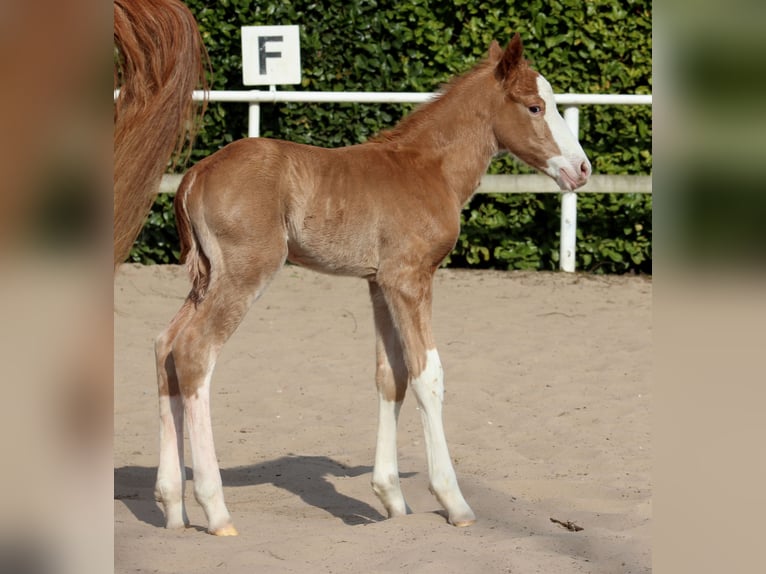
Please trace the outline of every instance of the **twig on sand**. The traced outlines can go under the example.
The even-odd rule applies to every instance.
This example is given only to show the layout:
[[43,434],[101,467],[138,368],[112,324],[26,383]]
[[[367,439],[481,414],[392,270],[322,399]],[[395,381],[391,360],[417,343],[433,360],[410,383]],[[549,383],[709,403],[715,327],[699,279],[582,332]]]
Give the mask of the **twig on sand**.
[[551,522],[558,524],[570,531],[575,532],[582,531],[583,527],[580,526],[571,521],[562,521],[555,518],[550,518]]

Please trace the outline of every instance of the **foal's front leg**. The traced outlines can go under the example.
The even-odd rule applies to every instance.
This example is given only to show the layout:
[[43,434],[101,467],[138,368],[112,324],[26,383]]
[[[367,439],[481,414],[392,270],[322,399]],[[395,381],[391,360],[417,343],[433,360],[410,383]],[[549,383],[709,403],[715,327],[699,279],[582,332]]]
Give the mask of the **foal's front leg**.
[[372,480],[372,487],[390,517],[400,516],[411,513],[402,493],[399,477],[397,454],[397,429],[399,414],[407,386],[407,372],[404,364],[401,346],[384,299],[377,284],[371,282],[369,285],[374,314],[376,333],[376,385],[378,393],[379,411],[375,462]]
[[442,366],[433,339],[430,322],[432,293],[431,277],[415,273],[412,277],[399,278],[398,285],[381,288],[401,343],[404,359],[409,376],[409,384],[416,396],[420,409],[425,438],[431,491],[447,512],[449,523],[458,526],[468,526],[476,521],[475,515],[466,502],[460,490],[449,453],[442,420],[442,405],[444,393],[444,376]]
[[451,460],[443,427],[442,416],[442,407],[444,391],[444,377],[442,367],[436,347],[426,350],[424,368],[418,375],[411,378],[410,385],[416,396],[420,409],[425,438],[431,491],[448,513],[450,523],[456,526],[467,526],[473,524],[476,519],[473,512],[466,502],[459,488],[455,472]]

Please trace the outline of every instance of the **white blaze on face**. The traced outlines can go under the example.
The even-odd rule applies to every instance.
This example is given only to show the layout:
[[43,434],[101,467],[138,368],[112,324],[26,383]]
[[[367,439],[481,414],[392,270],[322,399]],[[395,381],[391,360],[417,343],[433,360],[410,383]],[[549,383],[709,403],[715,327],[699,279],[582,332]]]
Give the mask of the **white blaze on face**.
[[538,93],[545,103],[545,120],[562,155],[549,158],[545,172],[554,179],[562,190],[570,191],[585,184],[591,172],[591,165],[577,139],[557,109],[553,91],[548,81],[539,74],[537,78]]

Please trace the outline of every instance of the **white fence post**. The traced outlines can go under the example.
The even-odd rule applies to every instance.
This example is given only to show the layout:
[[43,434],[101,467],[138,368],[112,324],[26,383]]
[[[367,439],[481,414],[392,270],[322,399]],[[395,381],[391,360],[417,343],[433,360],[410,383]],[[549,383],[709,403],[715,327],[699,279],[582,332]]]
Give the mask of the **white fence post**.
[[250,102],[249,105],[248,128],[248,137],[259,137],[260,115],[260,106],[258,102]]
[[[575,192],[565,192],[561,194],[561,216],[560,239],[560,270],[567,272],[575,272],[576,233],[577,219],[577,196]],[[571,130],[579,142],[579,108],[575,106],[569,106],[564,108],[564,119]]]

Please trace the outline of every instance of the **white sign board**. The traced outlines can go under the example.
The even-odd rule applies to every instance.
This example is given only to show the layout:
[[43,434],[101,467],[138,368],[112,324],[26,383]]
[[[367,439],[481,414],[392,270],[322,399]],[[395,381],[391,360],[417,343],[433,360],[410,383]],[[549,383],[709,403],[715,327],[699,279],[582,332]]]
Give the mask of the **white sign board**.
[[241,29],[242,39],[243,81],[245,85],[273,85],[300,84],[301,80],[300,47],[299,26],[295,25],[288,26],[245,26]]

